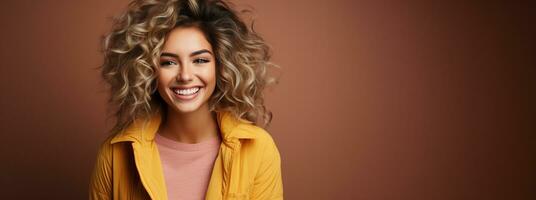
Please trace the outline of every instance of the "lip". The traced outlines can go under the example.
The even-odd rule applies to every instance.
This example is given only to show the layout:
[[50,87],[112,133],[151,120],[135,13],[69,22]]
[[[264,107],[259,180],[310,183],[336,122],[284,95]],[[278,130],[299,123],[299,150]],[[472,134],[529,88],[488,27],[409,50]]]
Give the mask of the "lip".
[[169,87],[173,90],[178,89],[188,89],[197,87],[202,88],[202,86],[178,86],[174,87]]
[[[192,86],[190,87],[173,87],[172,86],[171,91],[176,98],[177,99],[184,101],[187,101],[192,100],[196,98],[203,88],[204,87],[198,86]],[[186,89],[195,88],[198,87],[199,89],[196,93],[189,95],[181,95],[176,93],[175,90],[180,89]]]

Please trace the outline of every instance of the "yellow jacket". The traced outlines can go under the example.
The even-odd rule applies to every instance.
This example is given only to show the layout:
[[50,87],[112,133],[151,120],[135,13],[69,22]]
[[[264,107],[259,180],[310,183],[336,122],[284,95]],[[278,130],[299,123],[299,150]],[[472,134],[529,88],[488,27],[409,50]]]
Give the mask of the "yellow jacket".
[[[235,118],[228,112],[217,112],[217,119],[222,137],[222,143],[214,165],[206,195],[206,200],[235,199],[283,199],[283,192],[280,155],[272,138],[265,130],[243,120]],[[90,199],[144,199],[167,200],[167,192],[158,151],[154,138],[162,119],[158,112],[148,120],[139,120],[120,133],[107,139],[100,148],[94,170],[91,177],[89,195]]]

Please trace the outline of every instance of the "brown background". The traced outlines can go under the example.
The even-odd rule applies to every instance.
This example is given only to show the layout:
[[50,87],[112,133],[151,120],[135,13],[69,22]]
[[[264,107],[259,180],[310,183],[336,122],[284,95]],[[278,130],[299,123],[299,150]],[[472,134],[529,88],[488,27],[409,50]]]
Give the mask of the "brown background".
[[[535,113],[536,89],[534,10],[527,4],[486,1],[479,3],[444,1],[365,1],[343,0],[321,1],[246,0],[235,3],[243,7],[254,6],[257,29],[273,47],[274,62],[283,67],[280,85],[268,91],[268,104],[275,114],[270,130],[282,154],[285,196],[289,199],[536,199]],[[109,29],[110,18],[126,6],[126,0],[117,1],[24,0],[1,2],[1,95],[0,195],[2,199],[86,199],[88,178],[93,165],[98,144],[104,139],[111,124],[105,121],[106,95],[95,67],[101,64],[102,57],[99,51],[99,37]]]

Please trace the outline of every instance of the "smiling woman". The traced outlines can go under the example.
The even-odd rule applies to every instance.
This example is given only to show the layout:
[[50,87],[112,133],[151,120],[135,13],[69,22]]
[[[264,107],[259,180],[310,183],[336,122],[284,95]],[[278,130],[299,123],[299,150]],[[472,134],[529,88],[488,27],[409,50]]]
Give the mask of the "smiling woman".
[[114,114],[117,120],[110,137],[102,144],[90,183],[90,199],[283,199],[280,155],[272,137],[261,127],[270,124],[271,113],[265,109],[262,91],[274,80],[267,75],[267,68],[271,67],[269,50],[263,39],[243,22],[226,3],[216,0],[186,0],[148,1],[139,0],[131,3],[126,13],[115,21],[113,30],[104,39],[104,62],[102,69],[103,78],[109,83],[111,92],[110,104],[117,109]]

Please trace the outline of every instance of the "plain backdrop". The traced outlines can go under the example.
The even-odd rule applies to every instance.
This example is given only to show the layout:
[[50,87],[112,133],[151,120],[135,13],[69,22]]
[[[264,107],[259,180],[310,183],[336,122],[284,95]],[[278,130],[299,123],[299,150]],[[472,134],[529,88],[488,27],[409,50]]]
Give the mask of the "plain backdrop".
[[[273,48],[273,62],[281,66],[281,83],[267,91],[267,104],[275,115],[269,130],[281,151],[285,199],[368,199],[372,200],[449,199],[536,199],[535,116],[536,89],[534,8],[528,4],[494,1],[443,1],[291,0],[243,0],[234,2],[239,8],[252,8],[256,29]],[[108,134],[106,130],[112,125],[106,118],[106,91],[96,68],[101,64],[100,37],[110,29],[111,19],[126,7],[127,0],[102,0],[82,1],[60,0],[22,0],[0,2],[1,109],[0,182],[0,199],[86,199],[89,176],[93,167],[98,146]]]

